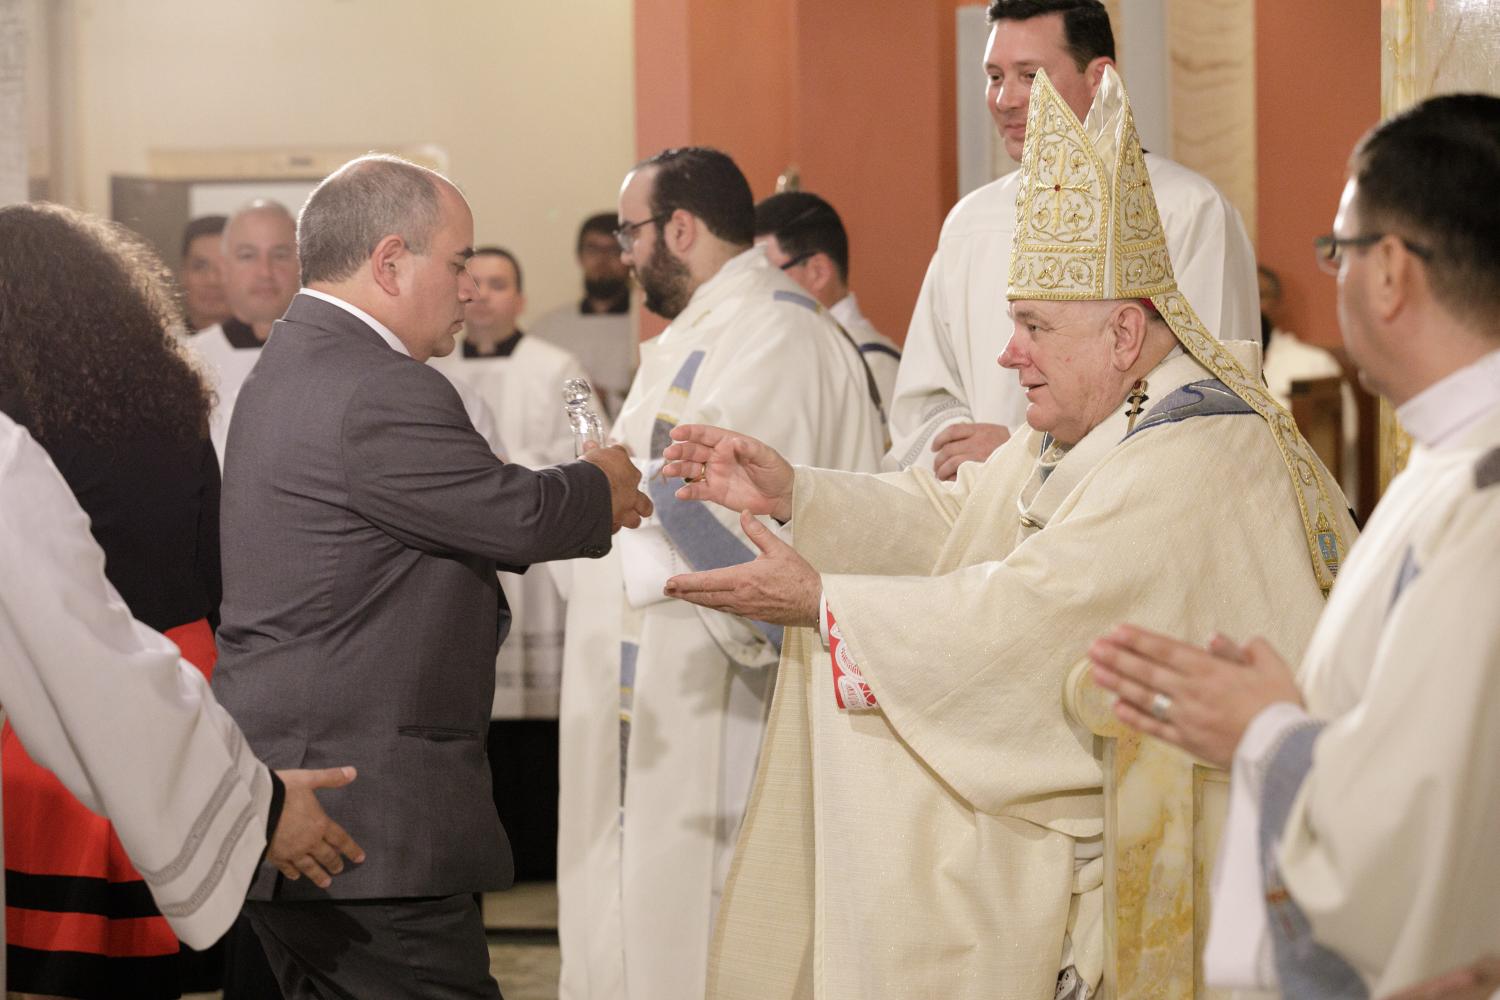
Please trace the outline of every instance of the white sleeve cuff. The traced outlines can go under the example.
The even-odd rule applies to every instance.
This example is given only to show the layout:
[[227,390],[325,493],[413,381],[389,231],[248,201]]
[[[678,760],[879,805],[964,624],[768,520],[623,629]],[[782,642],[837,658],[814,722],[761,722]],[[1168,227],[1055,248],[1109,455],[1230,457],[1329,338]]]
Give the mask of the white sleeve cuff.
[[1254,717],[1242,736],[1236,751],[1232,767],[1234,777],[1246,782],[1247,789],[1257,802],[1260,798],[1266,766],[1288,731],[1311,718],[1302,706],[1287,702],[1278,702],[1264,708]]
[[1223,990],[1266,991],[1276,988],[1277,980],[1264,896],[1259,839],[1261,789],[1267,761],[1290,730],[1309,717],[1299,705],[1283,702],[1269,705],[1256,715],[1240,739],[1232,765],[1229,805],[1212,878],[1212,913],[1204,955],[1204,976],[1209,985]]

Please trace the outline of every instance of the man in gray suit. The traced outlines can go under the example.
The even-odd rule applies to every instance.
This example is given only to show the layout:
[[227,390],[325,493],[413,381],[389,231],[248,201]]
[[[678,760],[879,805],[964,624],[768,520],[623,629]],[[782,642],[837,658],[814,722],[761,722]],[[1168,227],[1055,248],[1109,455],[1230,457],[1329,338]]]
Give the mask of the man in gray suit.
[[258,880],[247,910],[287,997],[498,997],[474,893],[506,887],[512,879],[512,859],[492,803],[485,747],[496,651],[509,619],[494,573],[540,561],[606,554],[614,529],[637,526],[651,504],[636,488],[640,478],[622,448],[597,449],[580,461],[537,471],[499,462],[472,427],[452,384],[423,361],[450,352],[474,286],[465,267],[473,236],[473,217],[461,194],[440,175],[393,157],[369,156],[347,163],[313,191],[297,224],[304,287],[276,326],[238,400],[230,431],[222,499],[224,597],[214,689],[264,761],[275,768],[357,764],[361,781],[324,796],[366,848],[367,860],[328,888],[268,876]]

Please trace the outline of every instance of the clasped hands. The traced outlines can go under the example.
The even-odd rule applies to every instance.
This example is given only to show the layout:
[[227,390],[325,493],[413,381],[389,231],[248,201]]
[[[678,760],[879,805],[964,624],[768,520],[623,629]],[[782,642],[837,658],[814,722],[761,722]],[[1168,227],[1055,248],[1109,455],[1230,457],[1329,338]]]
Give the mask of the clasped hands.
[[1303,703],[1290,667],[1262,637],[1241,645],[1216,634],[1204,648],[1130,625],[1123,625],[1095,641],[1089,650],[1093,678],[1100,686],[1118,695],[1114,714],[1127,725],[1179,747],[1213,765],[1227,769],[1248,726],[1263,709],[1278,702]]
[[812,566],[757,519],[756,515],[769,515],[784,523],[791,518],[794,477],[792,466],[773,449],[754,438],[710,425],[682,424],[670,431],[673,442],[663,453],[662,477],[685,479],[675,495],[679,500],[708,501],[740,513],[742,530],[761,553],[752,561],[716,570],[676,575],[667,580],[664,591],[667,596],[751,619],[786,626],[816,626],[822,588],[820,576]]

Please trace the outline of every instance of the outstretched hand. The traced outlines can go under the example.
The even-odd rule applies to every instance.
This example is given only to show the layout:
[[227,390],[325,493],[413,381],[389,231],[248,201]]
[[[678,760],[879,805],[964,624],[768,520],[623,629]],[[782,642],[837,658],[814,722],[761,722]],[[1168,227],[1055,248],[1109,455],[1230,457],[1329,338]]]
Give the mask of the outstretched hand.
[[818,572],[790,546],[780,540],[768,528],[748,512],[741,515],[742,528],[761,554],[753,561],[720,569],[675,576],[668,580],[664,589],[666,596],[747,618],[785,626],[817,626],[822,584]]
[[314,789],[342,787],[352,782],[357,775],[354,767],[339,767],[316,770],[290,769],[276,772],[286,788],[281,814],[267,850],[266,858],[275,865],[288,880],[296,880],[305,875],[321,888],[328,888],[334,876],[344,871],[343,858],[355,863],[364,862],[365,852],[342,827],[327,816],[316,798]]
[[660,471],[665,478],[682,478],[686,482],[675,494],[680,500],[707,500],[737,512],[771,516],[784,523],[791,518],[794,473],[790,464],[773,449],[754,438],[709,425],[681,424],[671,430],[673,442],[662,452],[666,462]]
[[1260,711],[1277,702],[1302,703],[1290,666],[1261,637],[1241,646],[1217,635],[1206,649],[1127,624],[1095,641],[1088,652],[1093,664],[1092,676],[1100,686],[1120,696],[1114,708],[1116,716],[1131,727],[1171,743],[1218,767],[1228,768],[1245,730]]

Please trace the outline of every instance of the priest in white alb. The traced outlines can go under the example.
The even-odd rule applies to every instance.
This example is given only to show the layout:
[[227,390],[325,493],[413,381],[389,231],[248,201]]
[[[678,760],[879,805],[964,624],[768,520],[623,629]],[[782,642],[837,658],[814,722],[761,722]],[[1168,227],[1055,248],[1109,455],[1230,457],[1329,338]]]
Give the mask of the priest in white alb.
[[[924,467],[949,480],[963,461],[983,461],[1008,433],[1023,433],[1027,401],[1014,380],[994,365],[993,331],[1008,324],[1004,291],[994,278],[1009,271],[1020,172],[1013,172],[974,191],[957,204],[946,219],[911,318],[893,396],[887,405],[893,442],[888,468]],[[991,0],[987,13],[992,26],[985,58],[986,104],[1010,157],[1021,160],[1029,89],[1037,69],[1045,69],[1054,87],[1079,117],[1086,115],[1105,68],[1114,66],[1115,46],[1108,11],[1101,0]],[[1209,180],[1157,152],[1145,156],[1179,288],[1194,306],[1210,334],[1226,341],[1258,338],[1257,288],[1254,253],[1236,209]]]
[[[1115,710],[1123,720],[1232,770],[1230,817],[1215,874],[1213,913],[1204,972],[1215,986],[1280,990],[1286,996],[1362,998],[1415,987],[1413,996],[1458,996],[1463,983],[1446,975],[1459,967],[1491,977],[1479,996],[1495,990],[1500,930],[1500,625],[1496,613],[1500,566],[1500,201],[1500,98],[1470,94],[1431,99],[1377,127],[1356,148],[1333,232],[1319,241],[1326,262],[1339,278],[1339,311],[1346,347],[1366,382],[1390,402],[1414,441],[1407,467],[1390,485],[1347,563],[1293,681],[1296,650],[1218,638],[1205,651],[1179,640],[1204,638],[1203,630],[1120,628],[1094,646],[1095,678],[1122,696]],[[1270,617],[1243,627],[1214,622],[1222,634],[1243,638],[1269,627]]]
[[[752,437],[711,427],[677,427],[664,474],[690,480],[677,495],[736,508],[763,555],[754,564],[672,578],[669,594],[790,627],[757,780],[720,914],[708,995],[717,998],[852,1000],[872,996],[1042,999],[1089,996],[1102,977],[1102,777],[1093,737],[1063,716],[1062,683],[1102,627],[1126,617],[1192,633],[1223,620],[1275,619],[1274,641],[1292,651],[1304,646],[1354,529],[1339,490],[1259,379],[1258,344],[1222,343],[1208,333],[1177,288],[1129,105],[1118,76],[1106,67],[1085,126],[1039,71],[1032,93],[1008,288],[1015,330],[999,359],[1026,388],[1028,426],[982,464],[968,463],[950,485],[921,469],[875,476],[796,467]],[[790,522],[796,550],[780,542],[751,513]]]
[[662,152],[628,174],[619,198],[620,242],[653,311],[673,321],[661,335],[642,345],[640,367],[611,435],[640,461],[657,514],[602,560],[574,563],[563,676],[558,881],[562,996],[571,1000],[701,1000],[714,916],[755,769],[782,640],[781,628],[665,599],[661,589],[670,574],[749,561],[754,555],[733,514],[677,499],[659,471],[671,429],[680,422],[717,421],[750,427],[801,461],[859,470],[877,470],[884,445],[882,418],[859,353],[821,308],[753,246],[754,206],[749,186],[731,158],[715,150],[690,147]]
[[276,320],[282,317],[299,288],[299,268],[295,218],[282,204],[268,199],[255,199],[229,216],[223,232],[224,293],[231,315],[223,321],[182,338],[215,394],[215,404],[210,417],[210,433],[222,469],[224,463],[228,431],[238,394],[253,368]]

